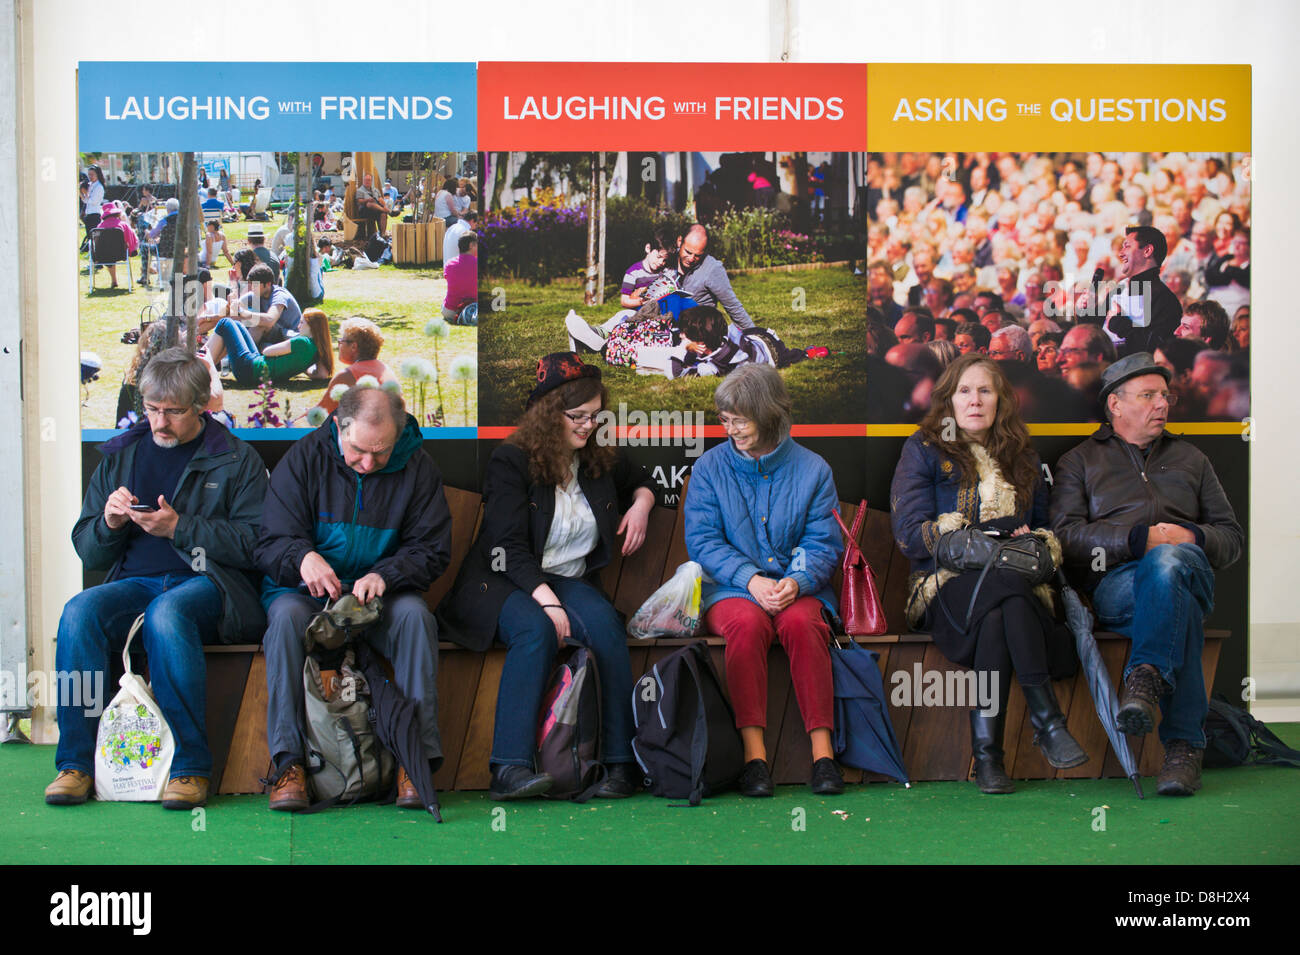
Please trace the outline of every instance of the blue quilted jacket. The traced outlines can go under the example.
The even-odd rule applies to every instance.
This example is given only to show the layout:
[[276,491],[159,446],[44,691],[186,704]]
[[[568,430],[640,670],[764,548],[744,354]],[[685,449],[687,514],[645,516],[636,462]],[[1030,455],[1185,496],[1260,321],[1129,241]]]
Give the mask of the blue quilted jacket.
[[702,587],[702,612],[720,600],[738,596],[753,600],[745,586],[756,573],[778,579],[789,576],[799,584],[800,596],[816,596],[831,612],[837,612],[837,600],[829,585],[842,553],[841,535],[832,513],[839,503],[830,467],[822,458],[788,438],[769,454],[757,459],[738,453],[730,440],[707,451],[693,467],[685,507],[685,536],[689,557],[702,565],[705,575]]

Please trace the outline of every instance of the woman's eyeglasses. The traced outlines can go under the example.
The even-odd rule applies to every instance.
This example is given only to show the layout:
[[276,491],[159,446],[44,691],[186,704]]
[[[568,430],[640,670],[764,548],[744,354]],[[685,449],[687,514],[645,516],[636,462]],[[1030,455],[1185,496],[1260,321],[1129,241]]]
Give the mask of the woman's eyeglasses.
[[595,422],[599,413],[595,414],[584,414],[580,413],[576,414],[565,411],[563,414],[567,419],[576,425]]

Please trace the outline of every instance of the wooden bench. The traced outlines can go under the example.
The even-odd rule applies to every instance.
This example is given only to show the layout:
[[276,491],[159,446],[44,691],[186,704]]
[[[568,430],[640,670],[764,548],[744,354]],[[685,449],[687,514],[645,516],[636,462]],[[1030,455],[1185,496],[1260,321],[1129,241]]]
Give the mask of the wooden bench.
[[[215,763],[213,787],[219,793],[255,793],[264,791],[259,779],[267,772],[265,660],[257,645],[208,647],[208,732]],[[438,672],[439,713],[444,762],[435,780],[441,790],[487,790],[495,706],[505,652],[500,646],[479,654],[442,640]],[[1012,778],[1095,778],[1124,775],[1096,715],[1083,672],[1054,686],[1071,732],[1093,758],[1072,770],[1053,770],[1032,742],[1033,732],[1018,685],[1013,683],[1007,713],[1006,766]],[[970,776],[971,752],[967,707],[896,705],[890,699],[890,711],[911,780],[962,780]],[[681,509],[654,508],[643,547],[626,559],[618,558],[602,572],[602,582],[618,610],[630,617],[651,593],[687,559]],[[810,744],[795,700],[786,653],[775,646],[769,662],[769,699],[766,738],[772,775],[777,783],[806,783],[811,761]],[[894,545],[888,512],[870,510],[863,524],[860,545],[876,572],[888,621],[895,627],[903,626],[909,563]],[[892,698],[895,673],[936,672],[964,671],[945,659],[926,634],[899,632],[856,640],[878,654],[886,692]],[[432,609],[448,592],[476,534],[482,511],[478,493],[446,488],[453,520],[452,563],[425,596]],[[629,641],[632,670],[638,676],[687,640]],[[1129,648],[1127,637],[1098,631],[1098,644],[1116,686]],[[1163,754],[1154,733],[1134,744],[1143,775],[1155,775]],[[1212,686],[1224,631],[1207,631],[1203,663],[1207,687]],[[713,663],[726,681],[723,639],[707,636]],[[884,779],[846,768],[847,781]],[[851,525],[857,506],[840,502],[845,522]]]

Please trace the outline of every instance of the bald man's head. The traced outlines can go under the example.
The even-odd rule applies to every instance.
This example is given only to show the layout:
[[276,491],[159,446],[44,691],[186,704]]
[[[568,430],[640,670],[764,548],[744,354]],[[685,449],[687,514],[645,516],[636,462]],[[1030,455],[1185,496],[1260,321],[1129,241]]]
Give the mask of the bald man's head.
[[683,271],[688,271],[697,266],[707,253],[708,233],[704,226],[696,224],[690,227],[683,238],[678,251],[678,259],[679,265]]

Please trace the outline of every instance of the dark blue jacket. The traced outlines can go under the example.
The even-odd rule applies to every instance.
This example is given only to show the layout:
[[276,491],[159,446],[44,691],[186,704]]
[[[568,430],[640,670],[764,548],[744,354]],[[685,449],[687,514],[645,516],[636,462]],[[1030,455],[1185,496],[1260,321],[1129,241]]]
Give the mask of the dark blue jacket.
[[[980,523],[979,476],[963,474],[958,465],[918,431],[905,444],[891,484],[891,514],[893,531],[899,550],[912,561],[913,572],[929,574],[935,571],[933,552],[939,537],[946,531]],[[1031,509],[1017,513],[1015,522],[1036,529],[1047,527],[1049,522],[1049,495],[1037,455],[1030,451],[1038,474],[1035,484]],[[940,515],[960,515],[960,523],[953,517],[940,521]]]
[[281,594],[295,591],[301,583],[300,567],[305,556],[313,550],[324,557],[346,588],[368,573],[375,572],[385,581],[387,593],[407,590],[426,591],[450,561],[451,519],[438,469],[422,447],[422,437],[415,419],[410,415],[386,467],[365,476],[348,467],[340,451],[334,414],[321,427],[295,443],[273,472],[255,555],[257,564],[266,575],[262,587],[262,603],[266,607]]
[[[182,560],[213,580],[222,595],[223,612],[217,633],[225,643],[260,642],[267,623],[258,600],[253,552],[268,482],[265,465],[257,453],[217,421],[205,415],[205,427],[199,448],[184,469],[175,490],[166,498],[179,515],[172,544]],[[109,570],[106,583],[117,579],[128,540],[127,528],[111,530],[102,517],[107,496],[119,487],[129,486],[138,442],[149,439],[150,427],[145,420],[99,447],[103,458],[92,477],[71,540],[88,570]]]

